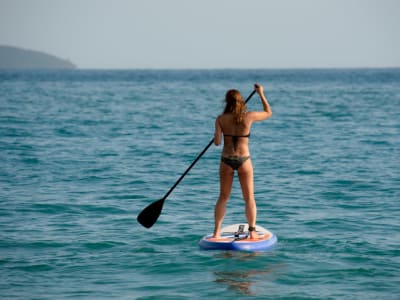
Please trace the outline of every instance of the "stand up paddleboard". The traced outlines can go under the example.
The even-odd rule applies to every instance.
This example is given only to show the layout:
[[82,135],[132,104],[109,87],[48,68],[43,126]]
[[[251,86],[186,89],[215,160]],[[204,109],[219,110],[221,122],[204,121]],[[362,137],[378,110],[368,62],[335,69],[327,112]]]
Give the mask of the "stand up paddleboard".
[[250,239],[248,231],[248,224],[235,224],[223,228],[221,231],[221,238],[213,238],[211,234],[205,236],[200,240],[199,245],[201,249],[208,250],[227,250],[250,251],[267,251],[273,247],[277,243],[277,239],[276,235],[264,228],[260,226],[256,225],[256,233],[261,237],[258,239]]

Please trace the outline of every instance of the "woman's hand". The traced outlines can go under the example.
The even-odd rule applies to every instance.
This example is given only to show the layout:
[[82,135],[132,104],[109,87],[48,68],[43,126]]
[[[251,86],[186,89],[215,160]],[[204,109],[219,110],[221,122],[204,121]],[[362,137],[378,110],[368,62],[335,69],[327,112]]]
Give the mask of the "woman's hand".
[[264,93],[264,89],[262,85],[256,83],[254,86],[255,89],[258,94],[261,95]]

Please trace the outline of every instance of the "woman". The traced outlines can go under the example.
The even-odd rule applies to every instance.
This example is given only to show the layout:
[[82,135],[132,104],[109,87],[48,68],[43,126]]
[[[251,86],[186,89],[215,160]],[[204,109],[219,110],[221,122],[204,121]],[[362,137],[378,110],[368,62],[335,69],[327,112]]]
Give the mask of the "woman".
[[227,91],[225,98],[226,105],[223,114],[217,117],[215,124],[215,131],[214,142],[216,146],[220,145],[223,134],[224,142],[220,165],[220,194],[215,206],[215,219],[214,238],[220,238],[220,232],[222,223],[226,210],[226,205],[230,196],[233,180],[235,170],[237,170],[245,204],[245,212],[249,227],[250,239],[258,239],[255,229],[256,221],[256,205],[254,197],[253,169],[248,146],[251,126],[253,122],[261,121],[271,117],[272,112],[261,85],[255,83],[255,90],[259,94],[263,107],[263,111],[255,112],[247,112],[245,103],[239,91],[235,90],[231,90]]

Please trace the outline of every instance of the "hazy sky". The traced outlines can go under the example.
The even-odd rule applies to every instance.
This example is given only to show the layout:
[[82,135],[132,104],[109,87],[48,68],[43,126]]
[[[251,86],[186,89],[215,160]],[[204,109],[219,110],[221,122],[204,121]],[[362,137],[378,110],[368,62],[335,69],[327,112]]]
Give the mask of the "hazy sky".
[[11,45],[41,51],[71,60],[81,68],[291,68],[340,67],[400,67],[400,0],[196,0],[0,0],[0,45]]

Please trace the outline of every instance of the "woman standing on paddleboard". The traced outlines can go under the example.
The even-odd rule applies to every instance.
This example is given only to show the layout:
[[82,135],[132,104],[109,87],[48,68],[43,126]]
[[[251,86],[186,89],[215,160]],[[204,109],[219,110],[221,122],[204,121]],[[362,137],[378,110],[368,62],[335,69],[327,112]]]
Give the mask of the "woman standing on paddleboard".
[[250,239],[256,239],[257,235],[255,231],[256,219],[256,205],[254,195],[253,170],[248,144],[249,142],[251,125],[254,122],[265,120],[272,116],[272,111],[264,93],[263,87],[259,84],[255,84],[255,90],[259,94],[263,107],[263,111],[251,112],[246,112],[246,105],[239,91],[237,90],[228,90],[225,97],[226,104],[223,114],[217,117],[215,124],[215,131],[214,142],[217,146],[221,144],[222,136],[224,137],[224,143],[222,151],[219,174],[220,174],[220,194],[215,207],[215,219],[214,238],[219,238],[222,222],[225,215],[227,202],[230,196],[235,170],[237,171],[245,204],[245,212],[249,227]]

